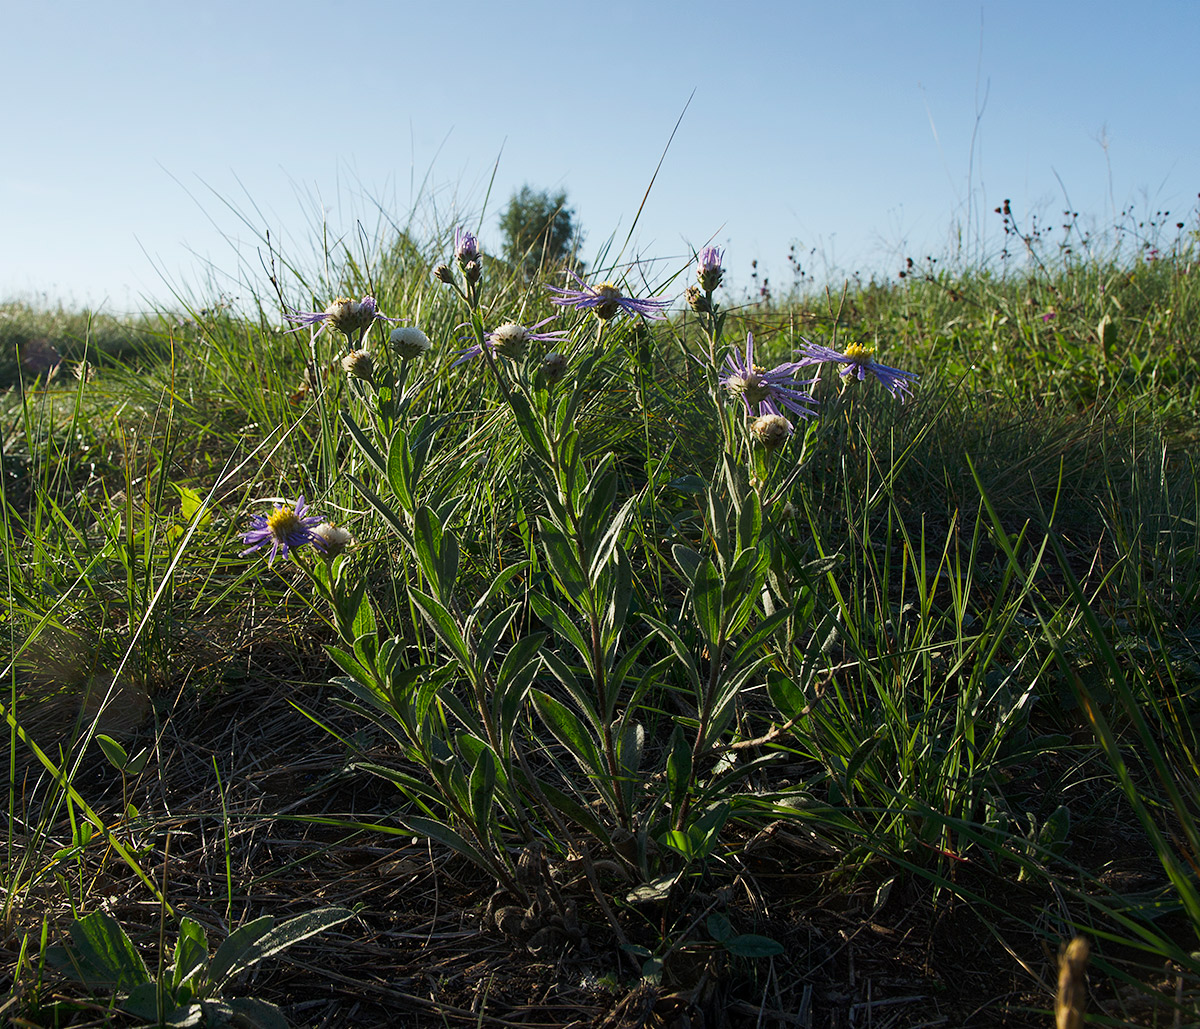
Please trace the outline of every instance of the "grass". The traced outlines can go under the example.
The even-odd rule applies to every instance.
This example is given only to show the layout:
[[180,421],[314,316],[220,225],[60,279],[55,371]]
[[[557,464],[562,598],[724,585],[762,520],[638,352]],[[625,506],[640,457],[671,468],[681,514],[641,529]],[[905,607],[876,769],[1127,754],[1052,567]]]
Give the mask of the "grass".
[[[136,1024],[171,1018],[309,1024],[679,1025],[720,1014],[730,1025],[1052,1025],[1059,944],[1089,938],[1089,1017],[1095,1025],[1184,1025],[1200,1020],[1196,701],[1200,677],[1200,489],[1195,458],[1200,296],[1193,238],[1133,250],[1054,247],[1011,230],[1031,259],[955,270],[914,263],[900,279],[745,302],[712,292],[715,314],[682,308],[660,322],[554,309],[541,283],[485,258],[482,281],[434,276],[451,243],[384,233],[365,258],[321,253],[318,272],[276,253],[274,295],[130,322],[10,304],[0,311],[0,402],[8,822],[2,866],[1,1013],[14,1025]],[[821,412],[777,452],[751,443],[742,412],[707,361],[751,332],[766,360],[784,361],[806,338],[840,348],[856,340],[921,378],[908,403],[822,371]],[[434,343],[428,356],[406,362],[386,349],[387,325],[369,328],[372,382],[343,373],[338,332],[293,332],[284,315],[367,293]],[[301,495],[357,542],[328,561],[302,540],[289,560],[241,554],[248,518]],[[556,381],[539,358],[455,357],[505,320],[533,323],[557,313],[570,370]],[[312,929],[265,952],[252,950],[265,917]],[[694,279],[689,265],[661,287],[671,297]]]

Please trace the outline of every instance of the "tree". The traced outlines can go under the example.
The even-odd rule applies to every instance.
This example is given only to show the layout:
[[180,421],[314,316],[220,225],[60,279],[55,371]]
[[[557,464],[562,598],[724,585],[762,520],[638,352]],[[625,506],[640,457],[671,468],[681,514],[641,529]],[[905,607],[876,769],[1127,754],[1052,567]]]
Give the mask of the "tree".
[[499,222],[505,237],[504,255],[514,266],[521,265],[529,276],[539,269],[565,263],[578,270],[583,265],[575,256],[582,242],[582,231],[575,222],[575,210],[566,205],[567,193],[561,190],[553,196],[546,190],[535,191],[527,184],[512,196]]

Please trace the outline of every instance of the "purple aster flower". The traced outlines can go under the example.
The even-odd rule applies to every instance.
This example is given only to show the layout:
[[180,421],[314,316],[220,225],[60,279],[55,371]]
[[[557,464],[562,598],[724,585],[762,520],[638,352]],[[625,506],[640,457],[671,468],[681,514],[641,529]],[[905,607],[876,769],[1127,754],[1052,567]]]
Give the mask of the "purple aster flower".
[[298,323],[294,331],[306,326],[320,326],[315,330],[318,334],[328,325],[346,335],[349,340],[356,332],[360,341],[375,320],[393,321],[397,320],[381,315],[374,297],[367,295],[358,301],[345,297],[338,297],[322,312],[301,312],[287,316],[289,320]]
[[705,292],[712,293],[720,284],[723,273],[722,263],[724,252],[722,248],[714,247],[706,247],[700,254],[696,271],[697,279]]
[[860,381],[865,380],[868,373],[874,376],[892,396],[903,401],[905,394],[911,395],[911,384],[919,377],[915,374],[878,363],[873,358],[873,348],[853,343],[842,353],[831,348],[805,341],[804,346],[797,352],[801,357],[798,366],[805,366],[825,362],[834,362],[845,366],[839,373],[846,382],[855,374]]
[[321,524],[322,520],[319,516],[308,514],[304,497],[300,495],[294,507],[284,504],[278,505],[270,514],[253,516],[250,529],[243,534],[243,542],[247,544],[247,549],[241,552],[242,557],[270,545],[271,549],[268,565],[270,566],[281,551],[285,559],[292,549],[311,544],[324,554],[327,545],[324,536],[314,531],[314,527]]
[[[485,343],[493,355],[518,360],[524,355],[530,341],[558,342],[566,336],[566,330],[543,332],[534,331],[554,319],[548,318],[528,327],[513,322],[505,323],[485,336]],[[455,365],[482,355],[482,347],[479,343],[462,351]]]
[[744,355],[733,350],[725,357],[729,373],[720,381],[732,394],[742,399],[748,411],[755,416],[772,415],[782,416],[781,406],[802,417],[814,417],[817,402],[814,397],[799,388],[818,381],[814,379],[799,380],[795,378],[803,362],[789,362],[781,364],[770,370],[765,370],[754,363],[754,342],[752,333],[748,333]]
[[665,318],[662,309],[668,306],[668,301],[625,297],[616,286],[609,282],[603,282],[596,286],[589,286],[579,275],[570,272],[579,285],[578,289],[562,288],[551,286],[545,287],[557,295],[551,298],[551,302],[557,305],[574,307],[578,309],[593,309],[600,319],[606,321],[612,318],[621,310],[631,314],[638,313],[653,318]]
[[454,238],[454,245],[455,257],[460,265],[465,267],[469,262],[479,260],[480,252],[477,237],[469,231],[461,227],[455,229]]

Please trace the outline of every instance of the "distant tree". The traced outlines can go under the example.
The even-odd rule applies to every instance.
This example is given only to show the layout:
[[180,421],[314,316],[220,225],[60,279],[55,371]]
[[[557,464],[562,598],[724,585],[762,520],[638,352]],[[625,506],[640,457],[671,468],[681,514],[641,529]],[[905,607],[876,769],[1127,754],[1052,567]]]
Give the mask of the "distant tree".
[[575,255],[582,241],[582,232],[576,223],[574,209],[567,206],[567,193],[561,190],[553,196],[546,190],[535,191],[527,184],[514,193],[501,217],[500,225],[505,237],[504,255],[512,264],[522,266],[530,276],[540,268],[566,264],[578,270],[583,266]]

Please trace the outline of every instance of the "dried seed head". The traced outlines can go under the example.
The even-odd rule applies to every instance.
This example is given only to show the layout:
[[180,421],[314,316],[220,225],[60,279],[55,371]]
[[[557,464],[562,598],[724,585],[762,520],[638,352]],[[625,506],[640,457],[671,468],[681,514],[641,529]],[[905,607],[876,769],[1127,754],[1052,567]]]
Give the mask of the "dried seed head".
[[352,535],[345,529],[328,522],[322,522],[311,531],[313,535],[320,538],[324,545],[321,549],[326,559],[330,561],[344,552],[352,542]]
[[757,442],[769,450],[777,449],[785,444],[792,431],[792,427],[786,418],[776,414],[769,414],[758,417],[751,425],[749,430]]

